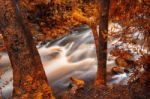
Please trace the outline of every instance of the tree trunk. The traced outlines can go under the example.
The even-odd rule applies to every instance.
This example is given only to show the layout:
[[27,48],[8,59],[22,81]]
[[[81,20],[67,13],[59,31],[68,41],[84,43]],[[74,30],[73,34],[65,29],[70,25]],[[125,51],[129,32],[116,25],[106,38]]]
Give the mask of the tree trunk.
[[96,79],[94,84],[97,86],[98,85],[106,85],[106,70],[107,54],[107,44],[108,28],[108,24],[109,8],[109,2],[111,1],[107,0],[100,0],[100,14],[101,12],[100,16],[99,31],[99,41],[97,37],[95,39],[97,53],[98,57],[97,55],[98,63],[98,67]]
[[0,0],[0,14],[1,12],[0,19],[0,29],[2,33],[5,45],[7,49],[8,53],[11,63],[13,70],[13,84],[14,90],[13,88],[13,93],[12,97],[15,99],[26,99],[31,98],[35,99],[40,98],[49,99],[52,97],[52,93],[50,87],[49,89],[48,81],[45,74],[40,57],[38,52],[33,41],[33,39],[30,31],[24,21],[20,13],[18,4],[17,1],[19,0]]

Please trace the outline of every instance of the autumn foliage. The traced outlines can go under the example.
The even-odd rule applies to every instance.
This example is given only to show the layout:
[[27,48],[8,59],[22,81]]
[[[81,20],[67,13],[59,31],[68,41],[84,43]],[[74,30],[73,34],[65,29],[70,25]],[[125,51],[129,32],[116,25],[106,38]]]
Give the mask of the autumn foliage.
[[[41,99],[45,94],[50,96],[53,99],[52,92],[48,85],[48,83],[43,70],[41,61],[38,53],[34,44],[43,41],[51,40],[61,36],[66,35],[70,32],[72,28],[82,25],[88,25],[92,30],[95,42],[97,56],[98,66],[97,77],[96,75],[95,85],[106,85],[106,72],[107,50],[107,45],[109,37],[114,39],[119,38],[118,42],[120,41],[129,45],[130,44],[133,46],[141,46],[131,49],[115,47],[109,52],[112,56],[116,57],[115,62],[117,66],[112,70],[118,73],[122,67],[123,68],[130,72],[130,69],[133,73],[130,76],[129,82],[130,84],[139,80],[140,84],[147,85],[149,81],[150,76],[149,72],[150,64],[150,32],[150,24],[149,26],[150,19],[150,15],[149,10],[150,4],[149,0],[16,0],[19,7],[19,12],[12,6],[16,6],[16,2],[8,0],[9,1],[0,1],[0,14],[2,14],[0,17],[0,31],[3,35],[0,39],[3,39],[6,47],[0,48],[1,51],[7,49],[11,60],[12,66],[15,72],[14,80],[16,81],[14,84],[15,88],[14,89],[15,96],[25,99],[31,96],[35,99]],[[116,32],[108,29],[109,25],[113,23],[117,23],[122,28]],[[77,86],[82,88],[84,85],[84,81],[73,78],[70,80]],[[39,74],[37,74],[43,79],[39,79],[34,73],[39,65]],[[132,52],[136,52],[139,57],[138,59],[135,59],[135,54]],[[99,24],[99,32],[97,32],[97,27]],[[24,82],[19,82],[22,78]],[[144,68],[144,72],[140,71]],[[28,69],[24,69],[25,66]],[[0,76],[2,73],[0,70]],[[32,39],[32,34],[33,36],[34,39]],[[44,96],[47,98],[49,96]],[[20,66],[18,70],[18,66]]]

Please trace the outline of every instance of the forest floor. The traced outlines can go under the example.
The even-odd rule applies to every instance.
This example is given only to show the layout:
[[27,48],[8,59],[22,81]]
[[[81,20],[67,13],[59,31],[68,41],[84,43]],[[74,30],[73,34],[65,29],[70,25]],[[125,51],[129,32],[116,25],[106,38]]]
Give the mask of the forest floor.
[[[150,80],[148,74],[149,76],[149,72],[145,73],[138,78],[140,79],[138,79],[133,82],[128,83],[128,85],[120,85],[118,84],[114,85],[102,86],[104,85],[94,87],[92,86],[86,86],[82,88],[77,89],[76,91],[72,91],[72,88],[65,92],[63,95],[62,99],[149,99],[150,97]],[[147,79],[144,79],[145,78]]]
[[134,84],[130,86],[128,85],[119,85],[107,86],[103,86],[93,87],[89,86],[81,89],[78,89],[75,94],[73,94],[69,91],[67,91],[64,95],[62,99],[149,99],[150,95],[150,88],[148,87],[144,87],[138,84],[139,83],[134,83]]

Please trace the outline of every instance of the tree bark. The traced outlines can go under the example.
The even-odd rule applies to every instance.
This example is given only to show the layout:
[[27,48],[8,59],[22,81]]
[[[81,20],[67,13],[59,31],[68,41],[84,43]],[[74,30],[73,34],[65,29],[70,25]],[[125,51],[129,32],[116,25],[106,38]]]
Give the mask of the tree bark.
[[94,85],[98,86],[99,85],[106,85],[106,72],[107,56],[107,43],[108,29],[108,25],[109,9],[109,2],[111,1],[107,0],[100,0],[100,16],[99,31],[99,38],[98,40],[97,35],[95,39],[96,47],[97,54],[98,56],[97,55],[98,63],[98,68],[96,78]]
[[13,88],[13,93],[12,97],[15,99],[24,99],[31,98],[36,99],[40,97],[45,99],[49,99],[52,98],[52,93],[50,87],[49,89],[48,81],[45,74],[40,57],[35,45],[30,31],[27,25],[23,20],[23,19],[20,13],[18,2],[17,1],[19,0],[0,0],[0,14],[1,12],[0,19],[0,29],[2,33],[5,45],[7,49],[8,53],[11,63],[13,70],[13,84],[14,90]]

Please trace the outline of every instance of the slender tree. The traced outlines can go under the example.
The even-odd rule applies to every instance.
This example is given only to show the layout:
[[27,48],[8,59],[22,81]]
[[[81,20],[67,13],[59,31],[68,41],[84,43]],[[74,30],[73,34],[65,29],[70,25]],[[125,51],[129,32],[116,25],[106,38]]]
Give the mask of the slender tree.
[[99,31],[99,38],[98,40],[97,35],[95,39],[96,45],[97,54],[98,64],[97,76],[95,82],[96,87],[98,85],[106,85],[106,69],[107,53],[107,44],[108,28],[108,24],[109,8],[109,2],[111,1],[107,0],[100,0],[100,16]]
[[0,19],[0,29],[2,33],[5,45],[7,49],[8,53],[11,63],[13,70],[13,95],[12,95],[14,99],[22,98],[24,99],[31,98],[36,99],[42,97],[40,98],[48,99],[52,98],[52,93],[50,87],[49,89],[48,81],[45,74],[40,57],[35,45],[30,31],[27,25],[23,20],[22,15],[21,17],[19,6],[17,0],[0,0],[0,14],[1,12]]

